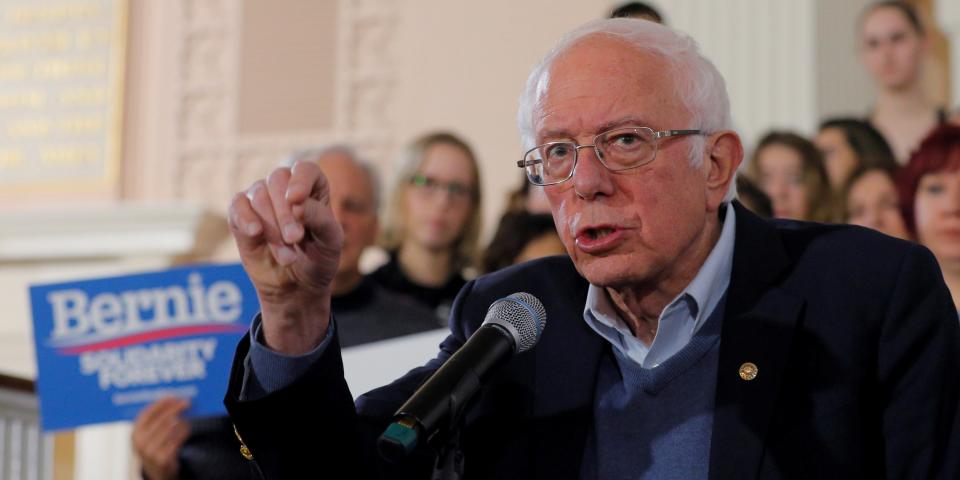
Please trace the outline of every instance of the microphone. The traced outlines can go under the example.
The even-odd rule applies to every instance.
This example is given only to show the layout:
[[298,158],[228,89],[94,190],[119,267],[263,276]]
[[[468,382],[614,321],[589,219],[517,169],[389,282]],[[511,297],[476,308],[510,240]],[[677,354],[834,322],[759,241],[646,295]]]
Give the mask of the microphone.
[[462,409],[494,371],[514,355],[528,350],[536,344],[545,326],[546,312],[541,302],[534,296],[524,292],[518,292],[492,303],[481,326],[474,332],[463,346],[452,356],[422,385],[394,415],[394,420],[378,439],[378,448],[382,458],[395,463],[413,452],[423,438],[429,442],[437,433],[445,431],[457,421]]

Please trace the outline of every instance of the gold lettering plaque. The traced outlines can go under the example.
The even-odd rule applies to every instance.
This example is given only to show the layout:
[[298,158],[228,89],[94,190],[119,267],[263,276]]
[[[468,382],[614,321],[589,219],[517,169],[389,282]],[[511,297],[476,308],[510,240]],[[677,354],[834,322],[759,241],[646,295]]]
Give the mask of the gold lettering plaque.
[[77,192],[110,194],[118,189],[121,140],[127,16],[127,0],[0,0],[0,194],[64,193]]

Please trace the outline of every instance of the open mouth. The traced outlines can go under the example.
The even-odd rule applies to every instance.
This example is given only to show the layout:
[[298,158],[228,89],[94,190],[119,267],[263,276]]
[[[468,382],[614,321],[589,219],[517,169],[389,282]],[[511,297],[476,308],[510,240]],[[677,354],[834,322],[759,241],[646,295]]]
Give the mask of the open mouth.
[[597,226],[599,227],[586,228],[582,230],[576,238],[576,243],[580,249],[588,253],[593,253],[597,254],[608,250],[614,248],[624,241],[624,230],[615,226]]
[[612,227],[604,227],[602,228],[591,228],[586,230],[586,234],[590,240],[597,240],[605,237],[615,231]]

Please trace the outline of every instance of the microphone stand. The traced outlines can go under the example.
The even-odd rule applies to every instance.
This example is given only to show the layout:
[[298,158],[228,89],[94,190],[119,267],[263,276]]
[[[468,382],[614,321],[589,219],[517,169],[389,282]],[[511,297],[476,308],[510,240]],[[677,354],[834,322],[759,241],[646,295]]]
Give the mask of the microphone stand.
[[460,447],[460,439],[461,425],[458,425],[451,434],[449,440],[439,448],[437,460],[431,479],[432,480],[462,480],[464,472],[464,455]]
[[[466,399],[469,403],[470,398],[464,399],[457,395],[450,395],[450,402],[451,420],[449,429],[444,433],[445,441],[439,445],[437,459],[431,480],[462,480],[464,473],[464,455],[460,447],[461,439],[461,434],[464,424],[465,405],[462,401]],[[476,382],[476,378],[468,377],[461,382]]]

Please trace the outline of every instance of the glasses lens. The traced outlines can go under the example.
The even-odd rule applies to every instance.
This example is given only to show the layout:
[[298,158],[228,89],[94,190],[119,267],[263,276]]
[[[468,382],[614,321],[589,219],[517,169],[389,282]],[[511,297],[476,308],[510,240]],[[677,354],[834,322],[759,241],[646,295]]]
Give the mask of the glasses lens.
[[410,184],[419,187],[431,187],[434,185],[434,181],[428,177],[423,175],[417,174],[410,178]]
[[450,182],[445,185],[446,190],[452,197],[466,199],[473,195],[472,188],[464,184],[457,182]]
[[615,171],[633,168],[644,164],[652,160],[654,156],[653,130],[646,128],[628,128],[610,131],[602,135],[597,143],[603,155],[604,162],[608,168]]
[[530,182],[536,185],[542,185],[546,182],[543,177],[543,162],[536,149],[528,152],[524,158],[525,171]]
[[540,185],[562,181],[568,177],[573,167],[576,154],[576,145],[568,142],[554,142],[539,146],[527,153],[525,160],[527,174],[532,183]]
[[445,182],[421,174],[417,174],[410,178],[410,184],[416,188],[415,191],[425,195],[433,195],[442,192],[448,193],[449,198],[456,200],[466,200],[472,198],[474,194],[473,188],[465,184],[458,182]]

